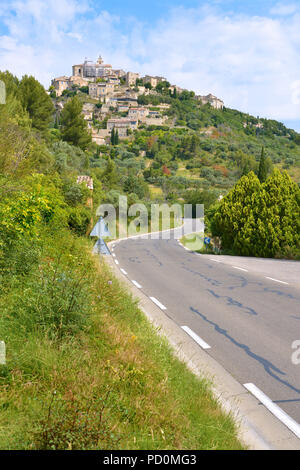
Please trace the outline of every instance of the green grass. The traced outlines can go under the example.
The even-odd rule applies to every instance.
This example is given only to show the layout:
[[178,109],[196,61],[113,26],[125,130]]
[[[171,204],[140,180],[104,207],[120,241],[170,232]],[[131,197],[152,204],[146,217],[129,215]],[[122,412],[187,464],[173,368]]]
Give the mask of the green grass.
[[[230,416],[223,413],[210,391],[210,384],[196,377],[174,355],[167,341],[157,333],[139,309],[136,302],[113,276],[105,264],[89,254],[91,246],[87,241],[66,239],[60,232],[49,247],[49,239],[44,241],[38,265],[25,278],[14,274],[12,283],[2,286],[0,330],[7,347],[7,364],[0,369],[0,449],[242,449],[237,437],[237,430]],[[36,321],[32,322],[26,315],[37,310]],[[43,285],[45,300],[37,295]],[[62,313],[59,317],[53,316],[54,311]],[[77,301],[74,305],[73,287]],[[65,279],[61,273],[67,274]]]

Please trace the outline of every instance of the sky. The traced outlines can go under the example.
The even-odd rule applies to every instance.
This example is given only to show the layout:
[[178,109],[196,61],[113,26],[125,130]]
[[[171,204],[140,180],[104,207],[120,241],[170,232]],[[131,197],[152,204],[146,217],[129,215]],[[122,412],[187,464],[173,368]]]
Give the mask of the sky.
[[153,0],[146,2],[142,0],[35,0],[0,0],[0,70],[8,70],[21,78],[24,74],[33,75],[48,89],[52,78],[63,75],[71,75],[73,64],[82,63],[85,58],[96,60],[100,54],[106,63],[110,63],[113,67],[143,74],[164,76],[172,83],[202,95],[211,93],[223,99],[225,105],[257,116],[278,120],[300,132],[300,0],[179,0]]

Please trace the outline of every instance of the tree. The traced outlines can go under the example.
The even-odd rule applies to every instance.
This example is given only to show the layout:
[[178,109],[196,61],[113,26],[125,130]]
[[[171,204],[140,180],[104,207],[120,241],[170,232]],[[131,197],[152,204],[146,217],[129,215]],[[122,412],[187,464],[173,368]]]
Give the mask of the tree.
[[119,143],[119,137],[118,130],[116,130],[115,135],[115,141],[114,145],[118,145]]
[[115,145],[115,131],[114,126],[111,132],[111,138],[110,138],[112,146],[113,145]]
[[300,202],[300,191],[296,184],[291,180],[287,172],[280,173],[276,168],[273,173],[262,185],[256,175],[252,172],[242,177],[231,191],[222,200],[214,213],[211,223],[212,234],[221,238],[223,248],[229,249],[238,255],[267,257],[282,256],[293,254],[299,255],[300,249],[300,220],[299,216]]
[[111,189],[113,187],[118,183],[118,176],[115,163],[109,158],[107,162],[107,164],[102,176],[103,181],[107,188]]
[[48,127],[53,118],[54,108],[50,97],[47,93],[44,88],[34,77],[25,75],[20,82],[18,91],[20,100],[24,108],[28,113],[32,121],[32,126],[41,131],[45,131]]
[[268,170],[267,166],[267,162],[264,149],[264,145],[262,148],[259,166],[258,173],[258,177],[261,183],[263,183],[267,178]]
[[82,114],[82,104],[78,97],[74,95],[65,105],[61,113],[61,120],[60,118],[62,136],[63,140],[81,148],[83,150],[87,149],[87,148],[91,143],[91,135],[88,129],[87,124]]

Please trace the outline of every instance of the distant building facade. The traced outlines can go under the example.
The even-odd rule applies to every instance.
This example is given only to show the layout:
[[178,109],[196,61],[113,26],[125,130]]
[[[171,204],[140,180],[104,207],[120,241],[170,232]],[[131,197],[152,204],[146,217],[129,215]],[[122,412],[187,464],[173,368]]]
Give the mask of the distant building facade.
[[140,74],[139,73],[127,72],[126,77],[126,84],[127,86],[131,86],[136,85],[136,80],[140,78]]
[[86,59],[83,64],[73,65],[72,70],[73,76],[79,76],[83,78],[102,78],[112,74],[112,66],[109,64],[104,64],[101,55],[96,62]]
[[93,83],[89,83],[89,94],[91,98],[96,99],[100,99],[100,101],[110,94],[113,93],[115,85],[113,83],[105,82],[96,83],[92,82]]
[[113,129],[118,132],[119,137],[123,138],[127,136],[128,134],[128,129],[132,130],[137,129],[138,125],[138,120],[136,119],[131,119],[126,118],[122,119],[108,119],[107,124],[107,129],[110,134]]
[[205,96],[197,96],[197,99],[203,103],[201,104],[205,104],[209,103],[213,108],[218,109],[223,109],[224,105],[224,102],[215,96],[211,94],[209,94]]

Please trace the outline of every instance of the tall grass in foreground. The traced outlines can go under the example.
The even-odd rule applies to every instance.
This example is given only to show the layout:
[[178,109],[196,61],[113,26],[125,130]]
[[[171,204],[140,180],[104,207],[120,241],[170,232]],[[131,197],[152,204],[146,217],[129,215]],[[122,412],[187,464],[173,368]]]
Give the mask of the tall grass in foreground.
[[0,449],[237,449],[241,448],[232,419],[223,413],[211,394],[208,383],[197,378],[173,354],[166,340],[158,335],[138,308],[137,304],[112,275],[106,266],[91,256],[88,241],[77,239],[65,231],[49,236],[46,232],[35,246],[25,243],[15,247],[14,255],[1,265],[0,316],[0,339],[5,340],[7,347],[7,365],[0,368]]

